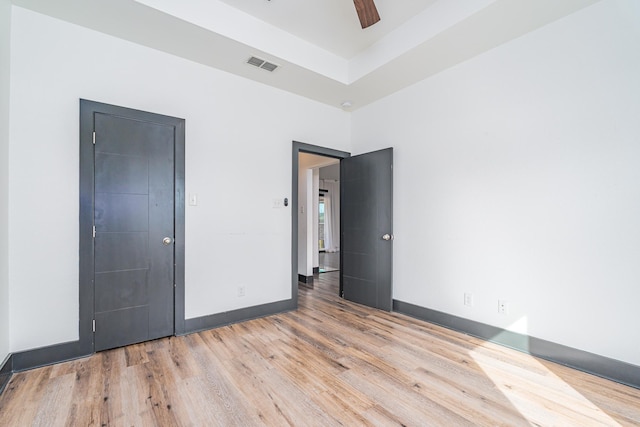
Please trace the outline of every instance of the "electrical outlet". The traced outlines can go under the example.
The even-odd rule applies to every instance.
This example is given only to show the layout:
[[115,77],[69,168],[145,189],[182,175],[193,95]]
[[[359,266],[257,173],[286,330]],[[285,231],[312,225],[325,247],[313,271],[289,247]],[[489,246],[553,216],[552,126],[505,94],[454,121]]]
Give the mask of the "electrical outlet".
[[473,294],[469,293],[464,293],[464,305],[466,306],[473,307],[474,303],[474,301]]
[[508,302],[505,300],[498,300],[498,313],[505,315],[509,314],[508,313]]
[[246,294],[246,289],[244,285],[239,285],[237,289],[238,297],[244,297]]

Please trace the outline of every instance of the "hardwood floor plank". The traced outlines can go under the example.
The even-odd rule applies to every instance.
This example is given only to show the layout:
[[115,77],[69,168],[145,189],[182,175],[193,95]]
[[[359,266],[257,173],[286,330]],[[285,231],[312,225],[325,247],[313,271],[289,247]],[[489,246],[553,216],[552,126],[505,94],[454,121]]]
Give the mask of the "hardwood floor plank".
[[510,349],[399,314],[382,312],[337,298],[337,273],[322,273],[312,288],[299,288],[299,310],[188,335],[152,341],[99,353],[87,358],[15,374],[0,399],[0,426],[287,426],[463,426],[468,425],[491,426],[565,425],[570,426],[640,426],[640,390],[557,365]]
[[84,358],[74,361],[68,365],[72,368],[69,373],[75,375],[75,381],[68,413],[65,425],[72,426],[94,426],[98,424],[100,408],[91,404],[99,400],[101,396],[101,377],[93,373],[99,372],[100,364],[98,358]]
[[[256,421],[248,409],[245,398],[235,382],[236,378],[226,371],[226,363],[210,351],[209,347],[204,340],[205,345],[198,345],[191,347],[191,354],[202,373],[189,383],[195,384],[197,393],[208,398],[204,404],[209,405],[208,412],[214,411],[216,418],[220,425],[226,426],[233,425],[241,425],[245,422],[252,426]],[[199,397],[191,393],[193,400],[199,400]]]
[[[200,374],[201,370],[197,365],[190,353],[190,348],[188,344],[188,337],[183,336],[179,337],[173,337],[169,340],[170,344],[167,347],[166,352],[159,352],[156,354],[165,356],[169,366],[168,369],[172,371],[175,377],[181,380],[194,377]],[[154,351],[154,358],[156,353]]]
[[129,367],[144,364],[149,362],[147,351],[147,347],[146,343],[141,343],[128,346],[123,348],[124,352],[124,356],[126,361],[126,366]]
[[461,406],[465,408],[465,417],[479,425],[496,425],[498,419],[501,425],[516,426],[525,426],[529,425],[528,421],[520,414],[493,384],[481,387],[482,392],[478,392],[472,377],[467,381],[461,381],[455,377],[447,375],[443,376],[422,368],[420,368],[412,372],[414,379],[413,387],[417,392],[425,395],[438,404],[443,406],[452,411],[457,411]]
[[623,426],[636,426],[640,425],[640,412],[637,407],[638,403],[637,390],[617,383],[608,382],[607,387],[603,387],[602,379],[591,375],[584,374],[567,367],[543,360],[539,362],[556,375],[562,381],[573,388],[581,395]]
[[390,419],[406,425],[418,425],[422,424],[431,425],[438,423],[442,425],[453,425],[460,426],[473,424],[460,415],[436,403],[423,395],[414,392],[411,388],[407,388],[401,379],[395,378],[392,374],[363,361],[352,359],[355,367],[341,374],[340,378],[356,389],[362,391],[372,400],[376,407],[383,408],[395,415]]
[[72,393],[75,377],[74,373],[62,376],[58,376],[47,381],[41,392],[47,397],[38,403],[31,425],[40,427],[59,426],[65,426],[67,422],[67,418],[69,407],[71,403]]

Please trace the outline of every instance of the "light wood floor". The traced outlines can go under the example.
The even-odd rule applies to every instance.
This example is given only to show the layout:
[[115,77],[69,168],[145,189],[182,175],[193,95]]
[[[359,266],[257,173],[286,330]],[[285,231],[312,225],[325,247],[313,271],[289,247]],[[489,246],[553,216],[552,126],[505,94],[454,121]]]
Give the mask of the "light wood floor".
[[260,425],[275,426],[392,425],[425,426],[501,425],[512,426],[579,426],[640,425],[640,390],[630,388],[397,314],[381,312],[346,302],[335,297],[337,273],[321,274],[314,290],[300,289],[300,310],[182,337],[169,338],[99,353],[87,358],[16,374],[0,398],[0,426],[247,426]]

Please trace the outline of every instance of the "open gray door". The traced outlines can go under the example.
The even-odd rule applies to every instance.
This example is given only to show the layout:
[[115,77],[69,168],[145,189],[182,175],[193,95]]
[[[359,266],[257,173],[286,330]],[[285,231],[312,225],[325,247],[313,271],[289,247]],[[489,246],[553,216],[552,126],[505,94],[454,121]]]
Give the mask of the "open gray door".
[[94,113],[95,135],[95,202],[94,231],[95,265],[94,275],[95,298],[95,351],[104,350],[174,334],[174,126],[141,120],[122,108],[121,115]]
[[341,232],[342,236],[341,247],[341,292],[344,298],[354,302],[388,311],[392,310],[392,267],[393,233],[393,148],[341,159]]

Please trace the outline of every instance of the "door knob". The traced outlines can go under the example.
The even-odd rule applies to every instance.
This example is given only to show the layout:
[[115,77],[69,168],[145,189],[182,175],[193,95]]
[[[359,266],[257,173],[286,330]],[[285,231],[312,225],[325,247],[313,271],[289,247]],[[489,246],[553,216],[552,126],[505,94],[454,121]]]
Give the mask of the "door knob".
[[389,241],[394,239],[394,236],[390,234],[387,233],[382,236],[382,239],[386,241]]
[[164,237],[162,241],[163,245],[167,246],[171,244],[173,241],[174,240],[170,237]]

